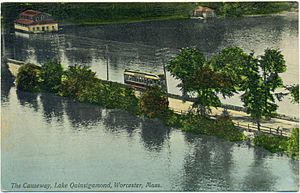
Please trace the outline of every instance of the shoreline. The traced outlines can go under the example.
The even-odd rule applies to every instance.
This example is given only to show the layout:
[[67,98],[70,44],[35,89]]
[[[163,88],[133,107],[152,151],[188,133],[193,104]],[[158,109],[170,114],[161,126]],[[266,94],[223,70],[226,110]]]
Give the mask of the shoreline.
[[[97,19],[93,21],[92,20],[80,21],[70,21],[66,20],[61,22],[60,26],[62,27],[69,26],[89,26],[104,25],[125,24],[141,23],[146,22],[162,21],[183,20],[192,20],[191,16],[179,16],[173,15],[175,16],[168,16],[152,18],[145,18],[123,19],[107,20],[103,20],[99,19],[97,22]],[[291,16],[297,16],[299,12],[295,11],[285,11],[278,13],[264,14],[260,14],[242,15],[237,17],[233,16],[222,16],[222,15],[214,17],[215,18],[219,19],[220,18],[233,18],[231,17],[237,18],[241,18],[245,17],[245,18],[249,17],[249,18],[253,17],[274,16],[286,16],[284,17]]]
[[[128,24],[140,23],[147,22],[164,21],[181,20],[192,20],[191,16],[174,15],[172,16],[167,16],[148,18],[134,18],[122,19],[106,20],[98,19],[92,20],[78,21],[73,21],[63,20],[59,21],[59,26],[61,27],[76,26],[88,26],[107,25]],[[274,16],[285,16],[283,17],[292,16],[296,16],[298,15],[298,11],[292,10],[294,11],[284,11],[279,13],[263,14],[255,14],[236,16],[225,16],[219,15],[212,18],[215,18],[219,19],[230,18],[245,18],[249,17],[249,18],[253,17]],[[10,24],[4,23],[2,20],[1,23],[4,28],[8,28],[11,27]]]
[[109,20],[90,21],[75,22],[71,21],[61,21],[60,27],[72,26],[88,26],[105,25],[109,25],[126,24],[130,24],[147,22],[162,21],[182,20],[186,20],[191,19],[188,17],[180,16],[169,16],[165,17],[151,18],[132,19],[114,20],[109,21]]

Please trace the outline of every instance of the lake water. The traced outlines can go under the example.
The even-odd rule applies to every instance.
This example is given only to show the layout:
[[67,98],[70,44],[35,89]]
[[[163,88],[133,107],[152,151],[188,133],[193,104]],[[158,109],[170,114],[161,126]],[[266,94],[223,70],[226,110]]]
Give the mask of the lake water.
[[[38,188],[42,191],[85,191],[90,190],[113,191],[258,191],[298,191],[299,163],[283,155],[272,154],[262,149],[250,147],[244,144],[236,144],[212,137],[188,134],[176,129],[163,126],[159,121],[139,118],[119,110],[108,110],[95,106],[76,102],[49,94],[37,94],[18,91],[8,82],[6,71],[2,68],[1,106],[2,142],[2,189],[13,191],[32,191],[37,189],[26,188],[26,184],[42,183],[51,184],[51,189]],[[88,27],[72,26],[64,27],[62,34],[24,37],[6,32],[4,42],[4,54],[10,57],[35,63],[42,63],[52,59],[58,59],[66,66],[76,64],[90,65],[100,78],[106,78],[106,58],[108,58],[110,79],[119,82],[123,81],[122,75],[125,68],[133,68],[156,72],[163,72],[161,55],[171,57],[178,53],[180,47],[195,46],[208,55],[214,54],[227,45],[237,45],[248,51],[254,49],[257,54],[262,54],[264,49],[268,47],[281,49],[287,60],[288,70],[283,77],[286,84],[298,83],[298,17],[294,15],[276,16],[209,20],[205,22],[192,20],[150,22],[130,24],[105,25]],[[282,113],[289,112],[292,117],[298,115],[298,108],[287,100],[279,104]],[[78,183],[105,184],[111,183],[111,188],[87,189],[70,186]],[[113,185],[117,183],[142,183],[142,189],[119,187]],[[168,76],[169,92],[180,93],[176,87],[177,81]],[[55,188],[55,182],[69,184],[66,189]],[[229,103],[238,104],[238,98],[226,101]],[[21,188],[12,188],[12,183],[19,183]],[[158,187],[146,187],[147,182],[154,184]],[[161,48],[168,48],[168,53],[162,53]]]
[[[60,60],[64,66],[79,64],[91,66],[92,70],[96,71],[99,78],[106,79],[106,65],[107,59],[109,66],[109,79],[113,81],[123,82],[123,71],[127,68],[160,73],[163,73],[163,64],[178,53],[180,48],[187,47],[196,47],[208,56],[217,53],[226,46],[238,46],[242,48],[247,52],[254,50],[257,55],[261,55],[266,48],[280,49],[286,60],[287,66],[287,71],[282,74],[285,85],[298,84],[299,80],[298,48],[298,15],[293,12],[284,16],[274,16],[256,17],[236,18],[214,19],[205,21],[191,20],[149,22],[128,24],[105,25],[84,27],[82,26],[65,26],[59,35],[32,35],[26,38],[13,32],[5,34],[6,55],[10,57],[31,62],[40,64],[51,60]],[[278,112],[292,117],[299,118],[299,105],[291,103],[290,97],[285,97],[284,101],[278,102],[279,107]],[[179,82],[173,78],[167,72],[168,88],[168,92],[176,94],[182,94],[176,86]],[[243,106],[238,94],[232,98],[223,100],[224,103]],[[161,51],[164,47],[167,51]]]

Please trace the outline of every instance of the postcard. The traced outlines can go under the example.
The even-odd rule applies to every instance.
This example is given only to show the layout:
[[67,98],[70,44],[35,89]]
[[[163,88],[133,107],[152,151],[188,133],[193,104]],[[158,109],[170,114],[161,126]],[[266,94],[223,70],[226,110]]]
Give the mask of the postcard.
[[80,191],[113,192],[221,192],[233,191],[244,192],[299,191],[299,17],[298,2],[285,1],[265,2],[258,1],[242,2],[102,2],[62,2],[1,2],[1,191],[6,192],[76,192]]

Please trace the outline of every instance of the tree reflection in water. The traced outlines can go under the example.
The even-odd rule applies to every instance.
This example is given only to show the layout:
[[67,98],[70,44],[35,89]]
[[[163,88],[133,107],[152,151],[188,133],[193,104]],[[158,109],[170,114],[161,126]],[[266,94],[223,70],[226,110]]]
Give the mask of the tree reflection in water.
[[181,189],[185,191],[223,191],[230,190],[230,188],[234,182],[232,180],[230,176],[232,171],[232,165],[233,163],[231,154],[233,143],[227,142],[223,140],[213,137],[197,135],[187,134],[185,136],[187,142],[191,145],[190,152],[186,155],[184,165],[184,172],[183,176],[184,180],[182,180]]
[[65,105],[65,110],[67,117],[68,115],[69,120],[73,127],[73,128],[82,129],[83,126],[86,129],[90,129],[91,126],[97,125],[97,124],[102,118],[102,114],[103,110],[101,107],[94,105],[83,103],[75,102],[77,101],[66,100]]
[[270,153],[265,150],[263,150],[260,148],[255,148],[253,149],[254,153],[253,163],[252,163],[247,171],[247,175],[244,177],[241,189],[243,191],[279,191],[275,189],[276,178],[270,170],[267,164],[266,162],[265,164],[265,159]]
[[104,124],[106,129],[113,133],[117,133],[125,130],[128,133],[129,137],[132,136],[134,130],[140,126],[140,118],[134,115],[122,110],[106,110],[106,115],[107,116],[103,117],[103,124]]
[[40,100],[43,106],[43,116],[48,123],[50,123],[52,119],[56,118],[54,119],[59,122],[62,123],[63,119],[64,109],[64,98],[50,94],[46,94],[42,93],[40,97]]
[[294,179],[293,177],[295,184],[298,184],[298,191],[299,189],[299,160],[291,160],[293,159],[289,160],[289,167],[291,168],[293,169],[291,169],[294,175]]
[[17,97],[19,101],[19,102],[21,105],[26,107],[27,106],[34,109],[35,112],[36,110],[36,113],[39,109],[38,98],[37,100],[38,94],[36,93],[25,92],[18,90],[16,90]]
[[154,151],[158,152],[161,151],[165,141],[169,136],[170,131],[170,127],[166,127],[161,121],[154,119],[147,119],[147,118],[143,120],[141,126],[141,138],[146,149],[150,151]]
[[13,84],[13,79],[8,70],[6,63],[5,62],[7,61],[2,60],[1,63],[1,102],[8,102],[9,100],[9,93]]

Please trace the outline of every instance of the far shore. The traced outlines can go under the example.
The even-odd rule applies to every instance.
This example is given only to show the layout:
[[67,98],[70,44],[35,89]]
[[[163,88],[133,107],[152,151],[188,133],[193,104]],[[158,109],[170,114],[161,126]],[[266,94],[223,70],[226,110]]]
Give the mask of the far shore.
[[[190,19],[190,17],[178,16],[164,16],[166,17],[146,18],[142,18],[124,19],[104,20],[100,19],[81,21],[70,21],[66,20],[61,22],[60,26],[64,27],[65,26],[74,26],[78,25],[83,26],[104,25],[117,24],[123,24],[140,23],[145,22],[160,21],[179,20],[186,20]],[[239,17],[253,17],[272,16],[297,16],[299,12],[295,11],[285,11],[280,13],[266,14],[261,14],[245,15]],[[222,16],[218,16],[215,18],[229,18],[231,17]]]
[[80,26],[100,25],[119,24],[124,24],[137,23],[146,22],[159,21],[178,20],[182,20],[189,19],[189,17],[177,16],[167,16],[167,17],[149,18],[140,18],[128,19],[110,20],[100,20],[102,19],[91,21],[62,21],[60,25],[61,26],[67,26],[82,25]]

